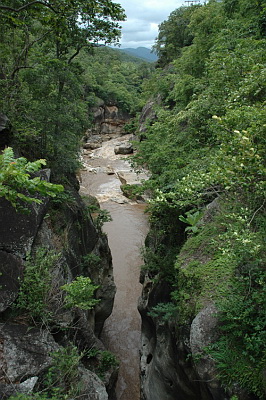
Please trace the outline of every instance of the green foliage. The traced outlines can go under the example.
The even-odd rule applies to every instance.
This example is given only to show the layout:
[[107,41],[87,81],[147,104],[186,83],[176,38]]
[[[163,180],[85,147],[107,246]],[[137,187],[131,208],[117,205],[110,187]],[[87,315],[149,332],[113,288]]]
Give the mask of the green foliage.
[[[96,104],[99,99],[103,100],[108,104],[112,104],[116,105],[121,109],[132,114],[140,110],[142,105],[141,94],[140,92],[142,80],[150,75],[153,68],[150,64],[144,62],[138,63],[130,59],[124,59],[123,54],[113,49],[100,47],[95,49],[91,55],[83,51],[78,58],[84,70],[84,83],[86,92],[91,94],[90,99],[92,106]],[[129,128],[132,130],[135,124],[131,123]]]
[[190,225],[191,226],[189,226],[185,228],[185,232],[190,231],[193,233],[197,233],[199,229],[199,222],[202,216],[202,212],[201,214],[200,211],[196,211],[192,214],[191,212],[187,212],[185,213],[186,217],[185,217],[181,215],[179,217],[180,221]]
[[42,323],[50,320],[52,311],[48,309],[52,299],[52,294],[50,293],[52,276],[51,275],[51,271],[60,256],[52,251],[43,248],[39,248],[35,253],[27,257],[24,269],[24,274],[16,302],[12,305],[15,312],[19,312],[28,316],[36,323]]
[[115,367],[119,365],[118,361],[115,356],[114,354],[113,354],[109,351],[102,351],[100,354],[100,364],[97,370],[99,375],[99,376],[103,376],[110,368]]
[[77,348],[72,345],[64,348],[62,347],[51,354],[52,364],[46,373],[41,384],[41,388],[38,392],[26,395],[27,394],[18,394],[9,398],[12,400],[65,400],[78,397],[81,389],[79,386],[79,365],[85,353],[79,353]]
[[[265,1],[225,0],[221,2],[212,1],[191,11],[186,24],[174,26],[173,22],[184,19],[185,8],[177,10],[161,26],[157,42],[162,62],[172,62],[162,70],[158,68],[151,78],[144,83],[145,96],[153,99],[156,104],[153,108],[156,118],[146,124],[145,138],[136,144],[138,151],[134,158],[134,166],[148,168],[152,176],[144,185],[152,194],[149,206],[150,220],[159,240],[151,247],[149,240],[146,266],[151,277],[153,273],[165,279],[164,260],[170,248],[177,257],[172,260],[171,270],[175,270],[168,281],[172,286],[172,304],[163,307],[176,309],[180,325],[190,323],[198,312],[207,304],[216,302],[221,321],[220,338],[211,350],[216,361],[221,383],[234,394],[234,386],[238,385],[254,395],[263,398],[263,371],[265,364],[265,292],[263,288],[265,272],[265,218],[265,161],[266,157],[265,148],[266,119],[265,108]],[[180,32],[183,27],[192,39],[188,46],[179,45],[179,37],[175,38],[175,32]],[[196,235],[189,235],[184,245],[178,220],[188,225],[186,231],[195,231]],[[219,202],[216,210],[212,215],[205,207],[215,199]],[[155,316],[157,311],[163,315],[163,308],[159,303],[155,308]],[[199,210],[203,211],[202,224]]]
[[33,394],[19,394],[9,397],[9,400],[57,400],[57,399],[53,397],[49,397],[49,399],[46,394],[42,393],[35,393]]
[[105,375],[108,371],[114,367],[116,367],[120,364],[114,354],[109,351],[105,350],[90,349],[92,350],[90,350],[86,352],[86,356],[90,359],[94,359],[95,358],[97,359],[97,363],[92,368],[97,375],[102,379],[104,379]]
[[172,61],[180,55],[183,47],[191,45],[193,38],[192,32],[189,27],[190,19],[195,9],[196,9],[200,6],[195,6],[185,7],[181,7],[172,12],[166,21],[162,22],[159,26],[159,34],[153,47],[153,49],[157,54],[159,58],[157,64],[161,67],[163,67]]
[[143,251],[143,258],[145,263],[142,267],[142,270],[148,271],[150,276],[155,276],[155,279],[164,279],[170,282],[174,282],[176,278],[176,272],[174,266],[176,255],[178,250],[173,246],[169,242],[168,244],[160,243],[162,239],[158,239],[160,240],[154,249],[154,243],[149,247],[147,246]]
[[159,318],[157,319],[164,321],[162,322],[166,322],[169,320],[173,318],[178,314],[178,310],[176,305],[171,302],[167,303],[159,303],[155,306],[152,309],[149,313],[147,314],[153,318]]
[[104,223],[112,221],[112,219],[109,211],[105,209],[100,209],[98,205],[95,205],[94,204],[87,206],[88,213],[92,213],[93,221],[96,228],[96,230],[97,228],[100,232],[102,228]]
[[265,317],[266,297],[266,277],[265,270],[259,268],[260,264],[264,261],[259,258],[255,261],[247,261],[237,269],[236,274],[232,282],[232,287],[230,293],[225,297],[220,299],[217,303],[221,323],[220,330],[221,335],[219,340],[207,350],[216,361],[220,378],[229,388],[235,381],[241,386],[256,394],[259,398],[264,399],[265,389],[264,373],[266,365],[266,321]]
[[78,276],[75,280],[68,284],[64,285],[60,288],[66,292],[65,301],[66,307],[70,308],[74,307],[78,307],[84,310],[88,310],[93,308],[101,301],[93,298],[95,290],[99,289],[99,286],[93,285],[90,278],[82,276]]
[[83,256],[82,261],[82,267],[84,271],[89,270],[93,268],[99,267],[101,263],[101,257],[93,253],[88,253],[87,255]]
[[23,204],[32,203],[42,204],[42,199],[37,197],[38,195],[45,196],[56,197],[56,195],[64,190],[62,185],[53,184],[38,176],[33,175],[43,167],[46,163],[46,161],[41,159],[33,162],[28,162],[25,157],[15,158],[14,155],[13,149],[9,147],[4,150],[0,157],[0,197],[3,197],[9,201],[16,210],[28,210]]
[[56,2],[52,4],[48,2],[30,2],[26,5],[20,0],[13,3],[3,0],[0,5],[0,20],[1,26],[0,57],[1,61],[0,72],[1,77],[0,82],[1,93],[0,108],[8,117],[12,124],[15,140],[23,155],[32,160],[39,158],[45,158],[49,167],[53,167],[57,179],[74,172],[79,166],[80,138],[89,125],[88,112],[89,99],[95,94],[86,89],[86,81],[82,62],[77,61],[79,53],[84,49],[88,52],[92,51],[98,41],[116,44],[120,35],[120,27],[119,22],[125,19],[124,11],[119,4],[103,0],[96,0],[89,4],[83,0],[71,2],[67,1]]
[[81,388],[79,386],[79,365],[84,354],[85,353],[79,353],[78,349],[75,346],[71,345],[64,348],[63,347],[56,351],[51,354],[52,360],[52,366],[48,370],[43,381],[43,391],[45,392],[49,399],[63,400],[74,397],[78,395]]

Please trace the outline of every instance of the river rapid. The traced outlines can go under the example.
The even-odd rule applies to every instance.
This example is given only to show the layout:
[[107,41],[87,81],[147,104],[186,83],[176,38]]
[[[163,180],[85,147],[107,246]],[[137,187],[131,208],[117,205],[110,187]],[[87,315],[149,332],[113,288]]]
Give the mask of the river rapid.
[[105,323],[101,338],[107,349],[113,352],[120,361],[120,366],[116,392],[117,400],[140,400],[139,363],[140,335],[141,323],[140,316],[137,310],[138,299],[141,293],[141,285],[139,281],[140,266],[143,262],[140,254],[148,228],[147,216],[144,214],[145,204],[139,204],[124,197],[120,187],[121,181],[134,182],[147,177],[145,175],[139,176],[133,172],[127,160],[127,156],[115,155],[114,148],[117,144],[129,140],[128,135],[102,143],[102,147],[83,155],[84,168],[81,173],[81,195],[91,194],[97,198],[102,208],[110,212],[112,220],[104,225],[103,230],[107,233],[113,261],[114,278],[117,289],[112,313]]

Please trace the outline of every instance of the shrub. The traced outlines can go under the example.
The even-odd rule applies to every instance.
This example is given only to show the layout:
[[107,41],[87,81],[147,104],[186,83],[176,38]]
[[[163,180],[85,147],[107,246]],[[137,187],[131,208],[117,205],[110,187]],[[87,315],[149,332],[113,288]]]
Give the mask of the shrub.
[[82,276],[78,276],[75,280],[68,284],[63,285],[61,288],[66,292],[65,301],[66,307],[70,308],[77,307],[82,309],[87,310],[91,309],[101,301],[93,298],[95,290],[99,289],[99,286],[93,285],[90,278]]
[[39,204],[43,201],[37,197],[38,195],[54,197],[59,193],[63,191],[63,186],[50,183],[38,177],[31,175],[40,170],[47,162],[43,159],[32,162],[28,162],[26,158],[22,157],[18,158],[14,157],[13,148],[7,147],[0,156],[0,197],[6,198],[16,210],[28,211],[24,204],[31,203],[35,203]]
[[17,299],[13,306],[13,309],[29,315],[35,323],[40,322],[44,322],[50,319],[51,313],[49,310],[49,304],[50,296],[49,298],[51,279],[51,270],[60,256],[52,251],[40,247],[34,254],[27,256],[24,272],[24,276],[20,288]]

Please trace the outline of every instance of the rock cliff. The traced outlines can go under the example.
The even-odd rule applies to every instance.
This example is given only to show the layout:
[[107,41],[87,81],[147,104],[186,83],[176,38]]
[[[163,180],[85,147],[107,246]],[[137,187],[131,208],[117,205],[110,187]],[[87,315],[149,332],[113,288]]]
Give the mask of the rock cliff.
[[[6,200],[0,200],[0,365],[0,397],[4,400],[17,393],[29,393],[43,389],[48,375],[55,374],[55,361],[67,359],[74,365],[73,376],[64,375],[60,377],[59,388],[70,393],[74,386],[83,400],[104,400],[109,398],[105,387],[111,390],[117,371],[117,367],[105,369],[101,380],[92,370],[97,371],[100,361],[100,355],[105,349],[98,337],[102,329],[104,321],[111,313],[115,291],[112,269],[112,260],[106,237],[93,223],[91,216],[74,187],[68,186],[63,197],[50,203],[46,200],[40,205],[30,205],[29,214],[18,214]],[[85,310],[75,307],[70,309],[66,308],[62,286],[73,281],[79,274],[89,278],[97,288],[95,296],[99,301],[93,310]],[[28,265],[33,266],[30,276],[27,269]]]
[[130,119],[130,115],[126,112],[120,109],[114,104],[106,104],[101,100],[99,98],[98,104],[92,109],[93,123],[92,128],[87,131],[84,138],[85,142],[84,147],[86,149],[94,149],[100,147],[102,142],[125,134],[125,125]]
[[[179,278],[183,283],[183,287],[179,285],[179,290],[183,290],[187,297],[174,306],[171,302],[171,296],[173,292],[173,281],[147,270],[141,273],[141,281],[143,288],[138,308],[142,318],[141,369],[141,400],[229,400],[233,399],[244,400],[259,400],[256,395],[248,392],[235,382],[230,389],[225,390],[219,379],[214,359],[206,352],[206,348],[216,342],[220,335],[219,324],[215,302],[212,298],[213,287],[208,289],[210,293],[206,293],[195,306],[194,302],[197,301],[198,289],[189,266],[193,269],[192,262],[203,262],[202,248],[206,244],[198,239],[194,239],[194,245],[181,251],[179,256],[183,262]],[[203,220],[210,222],[212,212],[218,208],[212,204],[207,208]],[[179,292],[176,296],[183,296]],[[152,246],[149,240],[147,245]],[[197,240],[197,248],[195,244]]]

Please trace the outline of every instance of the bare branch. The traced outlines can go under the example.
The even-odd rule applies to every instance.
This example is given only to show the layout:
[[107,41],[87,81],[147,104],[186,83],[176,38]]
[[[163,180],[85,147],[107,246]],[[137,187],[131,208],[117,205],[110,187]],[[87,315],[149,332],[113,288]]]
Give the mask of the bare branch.
[[91,47],[91,48],[94,46],[90,43],[89,43],[78,47],[76,51],[68,60],[68,64],[70,64],[73,59],[80,53],[81,49],[87,47]]
[[10,79],[13,80],[15,76],[15,75],[19,70],[24,69],[32,69],[35,67],[33,66],[19,66],[15,68],[12,73]]
[[5,10],[14,12],[18,13],[36,4],[39,4],[52,10],[53,12],[58,13],[51,5],[42,1],[39,0],[35,0],[22,6],[17,9],[13,8],[9,6],[7,6],[0,4],[0,8],[1,10]]
[[46,32],[38,38],[27,44],[25,40],[25,46],[17,58],[17,63],[16,61],[17,67],[15,67],[13,71],[10,75],[10,79],[13,80],[17,72],[22,69],[26,69],[28,68],[32,69],[37,64],[34,64],[34,66],[18,65],[19,64],[23,62],[21,61],[24,55],[24,62],[26,65],[27,56],[30,49],[34,44],[41,40],[51,32],[50,30]]
[[249,225],[251,225],[252,222],[258,212],[264,207],[266,200],[264,199],[263,203],[254,213],[251,219],[248,224]]

